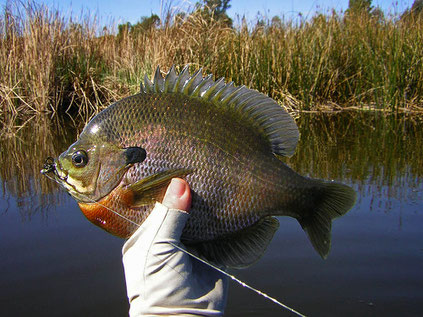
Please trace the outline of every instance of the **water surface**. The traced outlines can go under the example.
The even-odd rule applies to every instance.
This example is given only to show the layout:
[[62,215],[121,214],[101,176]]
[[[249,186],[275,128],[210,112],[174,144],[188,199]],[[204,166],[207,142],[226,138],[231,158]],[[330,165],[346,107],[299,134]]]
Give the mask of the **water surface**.
[[[348,214],[333,223],[332,250],[327,260],[322,260],[313,249],[299,225],[294,219],[280,217],[281,226],[263,258],[254,267],[232,272],[239,278],[307,315],[314,316],[423,316],[423,123],[418,119],[401,115],[342,113],[334,115],[302,114],[298,122],[301,132],[301,139],[296,154],[285,162],[300,173],[312,177],[338,180],[351,185],[358,193],[357,203]],[[126,316],[128,309],[121,257],[122,240],[112,236],[87,221],[72,198],[38,173],[46,156],[56,156],[75,140],[80,129],[49,118],[34,118],[28,122],[4,121],[0,139],[0,178],[2,183],[0,195],[0,316]],[[226,316],[292,316],[292,314],[232,282],[229,295]]]

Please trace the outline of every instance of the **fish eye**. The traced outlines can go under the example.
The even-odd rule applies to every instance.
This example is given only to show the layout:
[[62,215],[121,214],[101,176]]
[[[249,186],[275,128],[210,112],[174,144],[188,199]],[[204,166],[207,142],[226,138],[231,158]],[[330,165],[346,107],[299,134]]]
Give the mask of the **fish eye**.
[[83,167],[87,165],[88,161],[88,156],[86,152],[82,150],[77,150],[79,151],[74,152],[72,156],[72,162],[75,167]]

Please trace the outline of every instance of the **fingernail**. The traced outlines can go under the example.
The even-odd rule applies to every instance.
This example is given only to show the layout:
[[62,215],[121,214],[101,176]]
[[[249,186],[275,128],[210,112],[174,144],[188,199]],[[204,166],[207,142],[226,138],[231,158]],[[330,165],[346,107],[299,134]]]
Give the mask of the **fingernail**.
[[188,211],[190,207],[191,203],[191,197],[190,190],[188,185],[185,181],[181,179],[176,178],[171,180],[171,182],[163,199],[162,204],[170,208],[178,209]]
[[185,183],[182,180],[174,178],[175,179],[172,179],[170,184],[169,187],[169,191],[168,193],[172,195],[176,198],[180,198],[185,193],[186,189]]

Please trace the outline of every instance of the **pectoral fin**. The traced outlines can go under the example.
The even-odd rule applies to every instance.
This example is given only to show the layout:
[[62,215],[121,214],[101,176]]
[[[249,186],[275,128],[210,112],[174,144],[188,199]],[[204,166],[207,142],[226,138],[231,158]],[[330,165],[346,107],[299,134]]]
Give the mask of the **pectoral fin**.
[[193,170],[185,169],[175,169],[173,170],[168,170],[158,173],[154,174],[126,187],[126,190],[131,193],[131,200],[126,202],[132,206],[138,207],[147,205],[155,203],[157,201],[161,202],[164,196],[166,190],[172,178],[179,177],[183,177],[191,173]]

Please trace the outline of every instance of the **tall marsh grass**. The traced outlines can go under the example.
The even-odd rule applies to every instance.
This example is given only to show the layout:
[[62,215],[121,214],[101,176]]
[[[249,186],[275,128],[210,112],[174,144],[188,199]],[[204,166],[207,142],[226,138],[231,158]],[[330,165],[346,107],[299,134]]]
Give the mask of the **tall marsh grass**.
[[202,67],[216,77],[225,77],[239,85],[243,84],[269,95],[282,103],[289,102],[300,110],[309,110],[328,106],[332,109],[358,107],[391,110],[423,109],[423,18],[415,15],[399,18],[364,13],[346,14],[335,13],[317,14],[312,18],[295,23],[284,19],[261,20],[252,26],[242,20],[239,27],[231,28],[225,23],[193,11],[184,16],[170,13],[160,26],[133,33],[126,31],[115,34],[112,26],[105,26],[101,32],[96,18],[89,15],[76,21],[56,11],[33,3],[9,2],[9,6],[3,8],[0,17],[0,113],[24,114],[38,112],[55,112],[76,111],[82,114],[88,114],[99,110],[113,101],[137,91],[139,83],[145,73],[151,75],[158,64],[166,71],[174,64],[180,66],[191,64],[193,68]]

